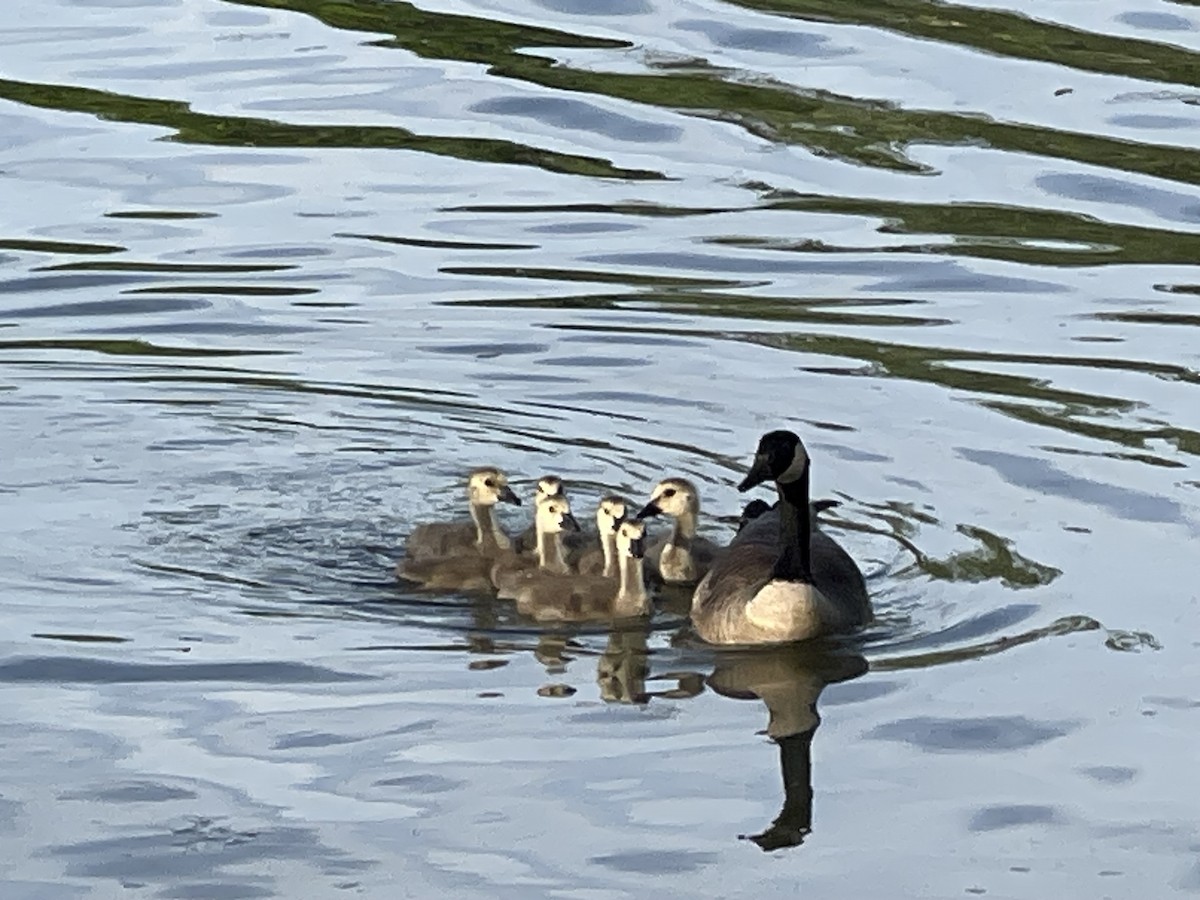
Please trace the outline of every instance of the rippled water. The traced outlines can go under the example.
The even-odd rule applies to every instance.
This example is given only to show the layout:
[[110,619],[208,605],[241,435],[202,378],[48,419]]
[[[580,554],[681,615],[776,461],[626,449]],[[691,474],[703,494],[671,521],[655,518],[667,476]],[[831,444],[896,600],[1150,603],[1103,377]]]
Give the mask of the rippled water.
[[[1159,897],[1200,892],[1194,738],[1199,722],[1200,449],[1200,10],[1189,2],[1006,3],[582,0],[410,3],[375,0],[38,0],[9,9],[0,26],[0,581],[6,629],[0,648],[0,893],[5,899],[485,896]],[[526,494],[540,473],[561,472],[585,507],[603,486],[641,499],[660,476],[682,473],[702,486],[711,536],[728,536],[742,499],[733,488],[762,430],[796,428],[814,454],[814,491],[842,500],[829,526],[865,565],[879,620],[854,640],[757,654],[717,653],[677,637],[687,598],[669,598],[646,627],[544,634],[500,602],[405,593],[390,570],[411,525],[459,510],[464,469],[498,463]]]

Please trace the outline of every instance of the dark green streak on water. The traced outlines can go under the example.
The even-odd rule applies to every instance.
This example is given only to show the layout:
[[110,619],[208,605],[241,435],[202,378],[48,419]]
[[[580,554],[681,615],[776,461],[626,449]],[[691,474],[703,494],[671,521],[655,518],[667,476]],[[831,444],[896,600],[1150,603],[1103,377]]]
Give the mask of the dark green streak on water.
[[281,148],[359,148],[412,150],[472,161],[532,166],[559,173],[631,179],[662,179],[659,173],[618,168],[601,159],[541,150],[506,140],[419,135],[402,128],[382,126],[298,125],[257,118],[209,115],[193,111],[186,102],[134,97],[94,89],[62,85],[35,84],[0,78],[0,98],[40,108],[89,114],[107,120],[169,128],[176,132],[169,139],[192,144]]
[[126,219],[169,220],[192,220],[218,217],[216,213],[208,212],[183,211],[128,210],[105,213],[106,218]]
[[962,551],[942,560],[923,557],[918,562],[919,568],[932,577],[940,580],[961,581],[976,583],[991,579],[998,579],[1008,587],[1025,588],[1049,584],[1063,573],[1059,569],[1033,561],[1014,550],[1012,541],[977,526],[959,525],[957,531],[978,542],[979,548],[968,551]]
[[[950,365],[956,362],[1066,366],[1143,373],[1174,381],[1200,385],[1200,372],[1174,364],[1095,357],[1047,357],[1031,354],[1006,354],[884,343],[865,339],[822,333],[806,334],[721,332],[721,336],[750,341],[761,345],[850,358],[873,363],[898,376],[963,388]],[[898,317],[871,317],[865,322],[855,313],[821,312],[813,307],[859,307],[871,305],[914,305],[912,300],[849,298],[826,298],[810,299],[766,297],[665,288],[651,293],[638,293],[481,301],[457,301],[464,305],[516,306],[525,308],[604,309],[635,303],[674,313],[727,318],[817,322],[847,325],[910,324]],[[970,381],[973,390],[1066,403],[1087,403],[1125,410],[1134,408],[1132,402],[1052,389],[1039,380],[1016,376],[962,371],[957,373]],[[707,337],[713,333],[704,330],[606,327],[563,325],[566,330],[654,333]],[[948,320],[918,318],[917,325],[946,324]],[[1018,383],[1038,386],[1036,391],[1006,389]],[[996,379],[991,389],[980,379]]]
[[[877,199],[774,193],[766,197],[768,209],[776,209],[880,217],[886,221],[878,230],[887,234],[926,234],[947,236],[949,243],[865,248],[843,248],[855,252],[919,252],[985,258],[1038,265],[1079,266],[1110,264],[1163,264],[1192,265],[1200,256],[1200,234],[1104,222],[1083,214],[980,203],[926,204]],[[751,246],[774,246],[780,249],[844,249],[805,243],[791,246],[752,239],[730,239]],[[1048,242],[1059,246],[1036,246],[1031,242]]]
[[334,237],[363,240],[378,243],[431,249],[500,251],[513,250],[535,250],[540,248],[537,244],[505,243],[492,242],[488,243],[412,238],[408,237],[355,233],[337,233]]
[[309,295],[319,293],[319,289],[313,288],[253,285],[166,285],[127,289],[123,291],[124,294],[189,294],[231,296],[284,297]]
[[1011,11],[977,8],[928,0],[880,0],[851,4],[814,0],[729,0],[752,10],[815,21],[874,27],[906,35],[977,49],[994,55],[1045,62],[1074,69],[1200,87],[1200,69],[1196,56],[1183,48],[1125,37],[1099,34],[1044,21],[1037,21]]
[[[805,252],[914,253],[983,258],[1045,266],[1094,266],[1110,264],[1193,264],[1200,256],[1200,234],[1106,222],[1084,214],[988,203],[927,204],[886,199],[799,194],[768,189],[763,190],[761,208],[881,218],[879,234],[942,235],[943,241],[901,245],[857,247],[836,246],[814,238],[787,241],[739,235],[710,238],[713,244]],[[646,204],[607,205],[597,204],[551,204],[547,205],[465,206],[446,208],[447,212],[505,215],[603,215],[641,217],[686,217],[733,213],[737,208],[665,207]],[[1168,285],[1161,289],[1173,293],[1200,293],[1196,286]],[[762,185],[746,184],[746,188],[761,189]]]
[[[635,328],[559,325],[561,329],[610,333],[659,334],[684,337],[719,337],[779,349],[858,360],[868,363],[862,372],[853,373],[936,385],[968,395],[988,395],[1033,401],[1029,404],[990,399],[977,401],[982,406],[1021,421],[1077,435],[1109,441],[1140,450],[1151,450],[1149,445],[1164,440],[1181,452],[1200,457],[1200,432],[1163,424],[1137,428],[1098,423],[1086,417],[1131,413],[1140,405],[1130,400],[1055,388],[1046,379],[956,367],[956,363],[977,364],[981,363],[1064,366],[1129,372],[1200,384],[1200,374],[1184,367],[1170,364],[1089,357],[1046,357],[1028,354],[1006,354],[879,342],[833,334],[796,334],[643,327]],[[705,309],[703,304],[687,308],[694,315],[731,315],[730,310]],[[741,306],[736,314],[742,318],[754,318],[753,310]],[[628,298],[645,307],[650,298],[635,295]],[[579,306],[587,308],[592,298],[577,298]],[[740,298],[742,304],[753,305],[753,298]],[[569,301],[559,298],[558,305],[569,306]],[[697,294],[694,299],[707,299],[707,295]]]
[[[772,83],[764,78],[753,84],[735,81],[746,73],[713,67],[701,62],[650,74],[582,71],[547,58],[518,53],[517,46],[612,47],[624,44],[467,16],[445,15],[418,9],[408,3],[377,0],[231,0],[239,4],[303,12],[337,28],[395,35],[378,45],[400,47],[421,57],[485,63],[491,74],[576,93],[606,96],[738,124],[765,139],[803,146],[814,153],[893,170],[920,173],[928,170],[906,156],[905,148],[913,143],[980,146],[1076,161],[1200,185],[1200,156],[1191,149],[1142,143],[992,120],[984,115],[901,109],[894,105]],[[1182,50],[1145,43],[1145,54],[1152,49],[1171,61],[1154,69],[1164,78],[1188,70],[1187,83],[1194,83],[1198,58]],[[985,13],[1000,18],[1005,26],[1046,27],[1054,36],[1063,33],[1102,40],[1104,50],[1126,43],[1124,39],[1100,38],[1002,13]],[[1091,45],[1084,42],[1076,56],[1086,56]],[[934,7],[938,5],[910,2],[895,5]],[[859,4],[852,17],[829,15],[829,19],[858,18]],[[803,6],[826,8],[826,3],[810,3]],[[980,26],[999,27],[987,19]]]
[[470,204],[446,206],[441,211],[451,213],[501,214],[506,215],[521,214],[544,215],[560,213],[581,214],[618,215],[651,218],[680,218],[728,213],[735,211],[736,207],[694,207],[672,206],[648,202],[633,202],[620,204],[587,203],[539,204]]
[[[1200,234],[1106,222],[1084,214],[988,203],[925,204],[887,199],[810,195],[765,189],[761,208],[881,218],[880,234],[943,235],[944,241],[902,245],[851,247],[832,245],[819,240],[799,238],[790,241],[735,235],[711,238],[713,244],[805,252],[916,253],[995,259],[1009,262],[1054,266],[1087,266],[1113,264],[1157,264],[1190,265],[1200,256]],[[467,206],[448,208],[447,212],[510,215],[590,214],[641,217],[684,217],[734,213],[736,208],[664,207],[649,205],[558,204],[550,205]],[[1160,289],[1173,293],[1200,293],[1200,287],[1168,284]]]
[[91,634],[47,633],[32,633],[32,637],[40,639],[62,641],[76,643],[123,643],[130,642],[130,638],[109,635]]
[[294,270],[297,266],[286,264],[194,264],[103,260],[57,264],[38,268],[33,271],[116,271],[166,273],[191,273],[214,274],[245,273],[267,273]]
[[473,275],[491,278],[514,278],[571,282],[583,282],[650,287],[737,287],[742,282],[682,276],[661,276],[630,273],[618,273],[590,270],[531,267],[444,266],[438,270],[444,274]]
[[829,325],[926,327],[953,324],[951,319],[906,315],[861,313],[853,310],[865,307],[885,307],[919,305],[921,301],[892,298],[798,298],[711,292],[695,293],[672,291],[668,300],[659,295],[603,294],[561,298],[546,297],[522,299],[448,301],[447,305],[491,307],[555,308],[601,310],[618,310],[628,303],[648,301],[656,305],[669,306],[672,312],[717,315],[752,320]]
[[0,239],[0,249],[57,254],[107,254],[124,252],[126,248],[118,246],[81,243],[23,239]]
[[1078,615],[1061,618],[1047,626],[1009,636],[1003,636],[968,646],[876,660],[871,661],[871,668],[876,671],[889,671],[905,669],[924,668],[951,663],[976,660],[1045,638],[1097,630],[1103,630],[1104,626],[1099,622],[1087,616]]
[[157,345],[141,340],[90,339],[42,339],[28,340],[0,341],[0,352],[19,350],[78,350],[117,356],[225,357],[251,355],[272,355],[288,353],[289,351],[263,349],[259,350],[220,349],[172,347]]

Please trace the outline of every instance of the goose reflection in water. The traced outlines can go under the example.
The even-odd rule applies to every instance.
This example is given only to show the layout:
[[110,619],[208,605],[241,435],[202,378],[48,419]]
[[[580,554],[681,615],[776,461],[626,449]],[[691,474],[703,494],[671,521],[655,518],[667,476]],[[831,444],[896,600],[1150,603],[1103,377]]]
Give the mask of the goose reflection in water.
[[705,682],[715,692],[734,699],[758,699],[766,704],[768,712],[767,734],[779,747],[784,789],[784,806],[769,827],[759,834],[741,836],[767,851],[800,845],[812,830],[812,787],[811,744],[820,721],[817,709],[818,696],[827,685],[856,678],[867,671],[869,665],[862,656],[848,651],[818,646],[790,645],[777,648],[719,654],[716,667]]

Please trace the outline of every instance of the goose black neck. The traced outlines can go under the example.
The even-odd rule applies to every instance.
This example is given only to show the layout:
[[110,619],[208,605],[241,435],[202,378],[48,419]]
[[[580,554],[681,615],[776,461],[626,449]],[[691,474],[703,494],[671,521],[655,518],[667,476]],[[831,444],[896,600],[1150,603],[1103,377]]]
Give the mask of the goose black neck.
[[780,552],[772,573],[773,578],[795,582],[812,583],[810,540],[811,532],[809,497],[809,471],[807,466],[800,478],[786,483],[776,482],[780,498],[780,525],[779,536]]

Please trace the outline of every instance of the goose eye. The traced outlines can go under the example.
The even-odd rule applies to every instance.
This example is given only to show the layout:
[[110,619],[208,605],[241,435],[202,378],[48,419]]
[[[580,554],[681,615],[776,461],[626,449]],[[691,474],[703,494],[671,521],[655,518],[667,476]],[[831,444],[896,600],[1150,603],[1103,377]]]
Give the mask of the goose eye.
[[484,480],[484,485],[489,488],[495,487],[494,479],[488,478]]
[[662,496],[667,498],[672,497],[676,494],[677,490],[673,488],[669,488],[663,492]]

